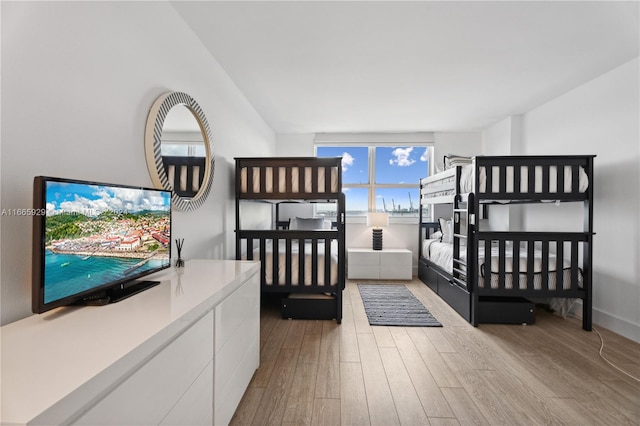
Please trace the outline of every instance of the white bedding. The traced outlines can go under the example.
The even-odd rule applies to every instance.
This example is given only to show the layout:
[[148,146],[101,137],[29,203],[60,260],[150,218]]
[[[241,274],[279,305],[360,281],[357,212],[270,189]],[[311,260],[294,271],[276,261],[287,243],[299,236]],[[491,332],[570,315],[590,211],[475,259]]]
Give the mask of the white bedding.
[[[450,197],[456,195],[455,178],[450,169],[442,173],[442,178],[437,174],[429,178],[421,193],[425,200],[442,197]],[[499,179],[500,173],[498,167],[491,167],[492,184],[489,192],[486,187],[487,176],[485,167],[479,167],[479,178],[480,193],[499,193]],[[474,169],[472,165],[461,166],[460,185],[460,190],[462,194],[474,192],[473,181],[473,173]],[[572,193],[573,173],[571,167],[563,167],[564,179],[564,187],[560,193]],[[534,193],[542,193],[543,170],[542,166],[535,166],[534,174],[535,180]],[[507,167],[505,179],[506,193],[514,193],[514,167]],[[520,173],[520,193],[529,193],[528,182],[528,166],[522,166]],[[557,167],[549,166],[549,192],[558,193],[557,182]],[[579,192],[584,193],[588,188],[589,182],[584,168],[579,167],[578,186]]]
[[452,272],[453,262],[453,244],[441,243],[440,239],[425,239],[423,242],[422,252],[424,257],[450,273]]
[[[472,165],[462,167],[460,179],[461,192],[466,193],[473,192],[473,173],[474,169]],[[571,167],[564,167],[564,187],[560,193],[569,193],[572,191],[573,173]],[[558,171],[556,166],[549,167],[549,192],[554,193],[559,192],[557,186],[557,175]],[[506,193],[514,193],[514,167],[506,167]],[[520,173],[520,192],[526,193],[529,192],[528,185],[528,170],[527,166],[522,166]],[[542,184],[543,178],[543,170],[542,166],[535,166],[535,192],[539,193],[543,192]],[[492,183],[492,187],[489,193],[499,193],[499,167],[493,167],[491,171]],[[579,169],[579,192],[584,193],[588,187],[588,178],[584,170],[581,166]],[[479,167],[479,177],[480,193],[487,193],[486,184],[487,173],[485,167]]]
[[[317,267],[318,285],[334,285],[338,283],[338,242],[332,239],[330,248],[331,254],[330,282],[325,282],[325,245],[322,241],[317,244]],[[279,285],[285,284],[286,276],[286,242],[282,239],[279,243],[277,272]],[[304,276],[303,285],[308,286],[312,285],[312,244],[306,241],[304,251]],[[298,243],[292,241],[291,268],[291,285],[300,285],[299,272],[299,262],[300,260]],[[273,249],[272,244],[268,241],[265,248],[265,283],[268,285],[273,285]],[[254,249],[254,259],[260,259],[260,248]]]
[[[310,193],[315,192],[322,193],[326,192],[333,193],[339,192],[338,183],[338,171],[336,167],[329,168],[331,175],[331,189],[325,189],[325,167],[318,167],[318,181],[317,188],[313,188],[312,179],[312,167],[305,167],[304,175],[305,177],[304,188],[300,188],[299,168],[294,166],[291,170],[292,191],[295,193]],[[265,187],[266,193],[283,193],[287,192],[286,183],[285,167],[279,167],[278,176],[278,183],[274,181],[273,167],[265,167]],[[260,193],[260,167],[253,167],[252,184],[252,193]],[[242,168],[241,173],[241,184],[240,189],[242,193],[247,193],[247,168]],[[274,183],[275,183],[275,192],[274,189]]]
[[[453,263],[453,245],[427,238],[423,243],[422,255],[451,274]],[[499,264],[498,247],[493,247],[491,255],[491,275],[490,282],[491,288],[499,288]],[[542,290],[542,251],[534,251],[534,290]],[[525,251],[519,258],[519,271],[518,288],[527,290],[527,256]],[[509,289],[513,288],[513,257],[507,252],[505,258],[505,288]],[[548,286],[549,290],[555,290],[557,278],[556,271],[556,257],[550,254],[548,269]],[[485,285],[484,279],[485,263],[485,257],[483,248],[479,247],[478,263],[480,268],[478,284],[482,289]],[[569,290],[571,283],[571,273],[570,264],[566,259],[563,263],[563,290]],[[466,250],[461,249],[461,260],[466,260]],[[578,273],[578,285],[582,286],[582,274]]]

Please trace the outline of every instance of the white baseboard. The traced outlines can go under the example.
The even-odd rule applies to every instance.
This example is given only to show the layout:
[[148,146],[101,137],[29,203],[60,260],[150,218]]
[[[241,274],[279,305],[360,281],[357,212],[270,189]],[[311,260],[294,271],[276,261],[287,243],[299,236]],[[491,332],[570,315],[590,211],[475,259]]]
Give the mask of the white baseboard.
[[[592,314],[592,321],[594,325],[603,327],[618,334],[634,341],[640,343],[640,324],[635,324],[621,318],[612,315],[593,307]],[[582,300],[577,300],[571,312],[582,319]]]

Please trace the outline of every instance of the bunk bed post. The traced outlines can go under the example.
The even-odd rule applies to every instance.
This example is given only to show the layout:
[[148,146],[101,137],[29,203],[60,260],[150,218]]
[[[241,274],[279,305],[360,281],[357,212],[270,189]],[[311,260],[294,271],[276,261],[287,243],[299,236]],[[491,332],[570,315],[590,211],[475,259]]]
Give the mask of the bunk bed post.
[[584,203],[584,231],[586,235],[586,246],[583,251],[583,285],[585,294],[583,300],[583,329],[586,331],[592,331],[592,264],[593,242],[593,208],[594,156],[586,157],[587,163],[585,167],[589,181],[589,185],[587,191],[587,196]]
[[418,198],[419,206],[418,235],[418,260],[420,260],[423,254],[422,252],[423,228],[423,207],[422,192],[423,184],[421,178],[419,181],[419,193]]
[[467,289],[471,295],[470,302],[470,314],[472,326],[479,326],[479,318],[478,314],[479,298],[477,290],[476,292],[478,275],[477,267],[478,259],[477,249],[478,241],[476,230],[478,217],[477,212],[477,199],[473,193],[468,194],[467,207],[468,209],[467,220]]
[[[468,235],[467,246],[467,269],[467,289],[471,295],[470,300],[470,315],[472,325],[476,327],[479,325],[479,317],[478,313],[479,303],[479,298],[477,288],[477,283],[479,274],[478,267],[478,246],[479,242],[477,232],[479,228],[479,198],[474,195],[479,194],[480,190],[479,173],[480,168],[479,164],[479,158],[475,156],[471,158],[473,171],[472,176],[472,185],[473,191],[469,194],[467,203],[468,209],[467,231]],[[460,191],[459,185],[456,191]]]
[[239,165],[239,161],[236,157],[235,176],[236,181],[235,190],[235,207],[236,211],[235,218],[235,229],[236,251],[236,260],[241,260],[241,252],[240,225],[240,192],[241,173]]
[[[337,311],[336,320],[338,324],[341,324],[343,306],[342,302],[343,290],[345,289],[346,279],[346,249],[345,226],[346,204],[346,199],[344,193],[340,192],[338,195],[337,208],[337,215],[338,239],[338,279],[336,295]],[[341,160],[339,163],[339,168],[341,168]]]

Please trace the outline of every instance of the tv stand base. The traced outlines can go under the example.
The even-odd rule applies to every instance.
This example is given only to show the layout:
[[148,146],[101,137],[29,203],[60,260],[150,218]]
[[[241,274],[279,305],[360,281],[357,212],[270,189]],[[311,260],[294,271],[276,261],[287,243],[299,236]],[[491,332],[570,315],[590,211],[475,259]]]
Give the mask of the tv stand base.
[[87,296],[73,303],[72,305],[89,306],[103,306],[112,303],[116,303],[155,286],[160,284],[160,281],[144,280],[146,281],[133,281],[129,283],[122,284],[120,288],[111,289],[95,293]]
[[145,280],[143,281],[133,281],[133,282],[124,284],[120,289],[113,289],[108,291],[107,295],[111,301],[108,303],[115,303],[125,299],[148,289],[155,286],[160,284],[160,281]]

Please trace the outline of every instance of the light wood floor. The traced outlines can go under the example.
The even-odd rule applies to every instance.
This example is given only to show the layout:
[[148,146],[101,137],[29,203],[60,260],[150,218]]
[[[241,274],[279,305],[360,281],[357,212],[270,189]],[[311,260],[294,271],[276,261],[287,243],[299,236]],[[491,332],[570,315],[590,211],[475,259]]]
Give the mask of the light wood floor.
[[[595,332],[584,332],[578,319],[562,319],[539,309],[536,313],[536,324],[532,326],[483,324],[475,329],[418,280],[414,279],[408,286],[442,324],[443,328],[426,328],[369,326],[355,282],[348,282],[344,295],[344,318],[341,326],[331,321],[282,320],[277,309],[263,308],[261,326],[261,363],[232,420],[232,425],[365,425],[423,425],[515,424],[640,425],[640,384],[611,367],[599,357],[600,339]],[[636,377],[640,376],[640,345],[597,326],[605,341],[604,356]]]

